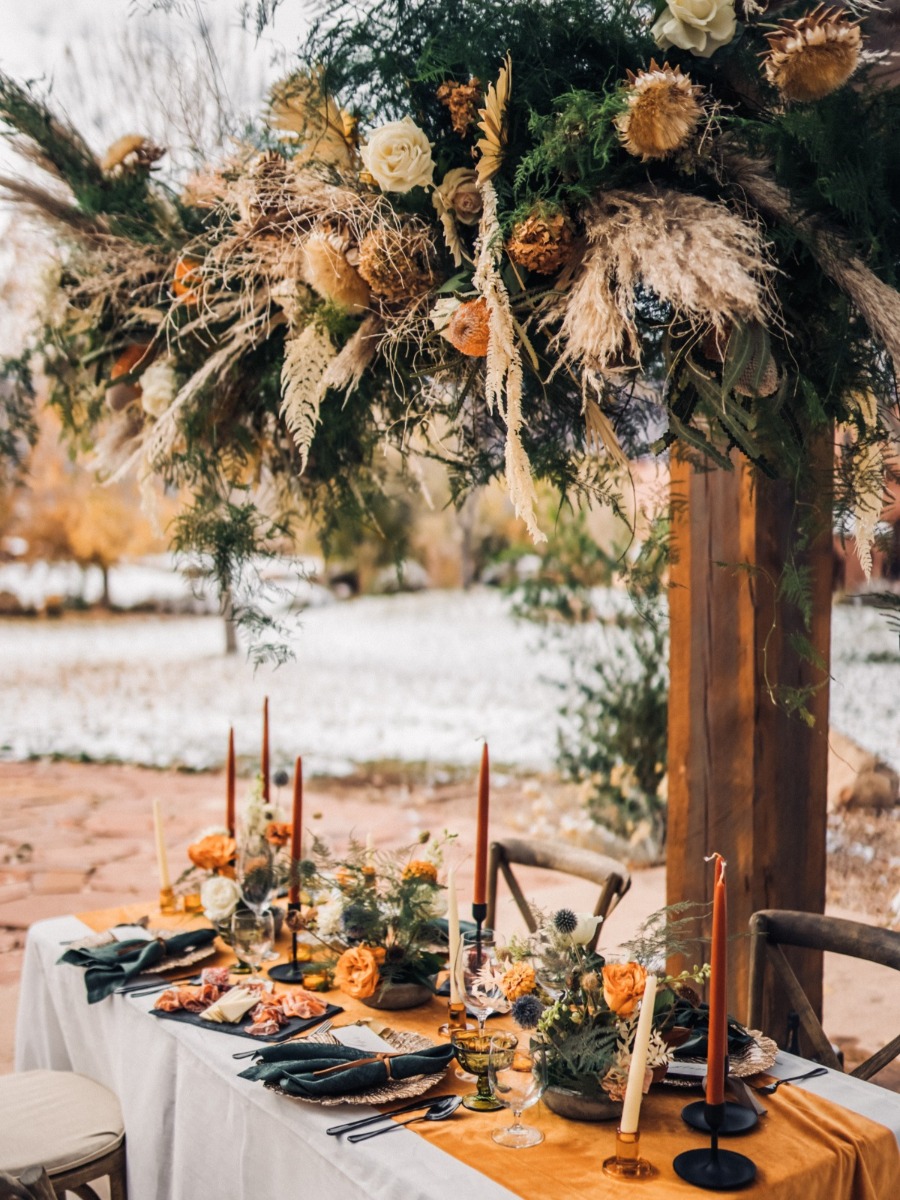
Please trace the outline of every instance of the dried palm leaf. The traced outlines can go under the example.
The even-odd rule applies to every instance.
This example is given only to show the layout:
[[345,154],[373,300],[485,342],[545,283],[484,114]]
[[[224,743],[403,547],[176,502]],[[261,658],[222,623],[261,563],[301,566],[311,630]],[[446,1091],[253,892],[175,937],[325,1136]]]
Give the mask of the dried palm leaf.
[[484,184],[500,170],[504,156],[507,137],[507,118],[506,111],[511,91],[512,73],[511,57],[507,55],[503,66],[500,70],[496,84],[489,84],[484,105],[479,111],[478,127],[484,135],[475,143],[480,156],[476,167],[479,183]]

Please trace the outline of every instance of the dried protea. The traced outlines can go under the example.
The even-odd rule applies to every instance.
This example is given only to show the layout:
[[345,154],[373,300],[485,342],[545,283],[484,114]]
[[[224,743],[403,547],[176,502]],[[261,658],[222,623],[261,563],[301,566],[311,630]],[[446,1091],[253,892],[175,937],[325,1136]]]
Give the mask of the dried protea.
[[841,87],[855,71],[859,61],[861,37],[857,22],[850,20],[845,11],[820,5],[809,14],[796,20],[781,20],[777,30],[766,35],[770,47],[764,58],[765,75],[786,100],[803,102],[819,100]]
[[117,174],[130,170],[149,170],[155,162],[165,154],[165,150],[153,143],[150,139],[138,134],[129,134],[119,138],[108,147],[101,161],[101,167],[104,172]]
[[415,299],[431,288],[438,279],[435,263],[435,250],[429,231],[411,220],[398,227],[387,226],[374,229],[365,236],[359,247],[359,273],[369,285],[373,293],[388,302]]
[[443,336],[457,349],[463,354],[472,357],[484,357],[488,354],[489,340],[489,315],[486,301],[482,298],[461,303],[455,310],[448,323],[441,331]]
[[305,281],[323,298],[348,310],[358,312],[368,307],[370,295],[369,287],[348,257],[356,253],[350,246],[347,238],[335,233],[321,231],[313,234],[303,245],[302,275]]
[[449,111],[454,131],[464,138],[476,120],[479,108],[483,100],[483,93],[479,79],[472,76],[467,84],[447,80],[439,86],[436,93],[437,98]]
[[702,106],[698,99],[702,89],[692,84],[690,77],[665,63],[660,67],[652,58],[649,68],[636,74],[628,72],[628,86],[625,91],[626,109],[615,119],[620,138],[628,153],[645,160],[663,158],[668,154],[683,147],[693,133],[703,114]]
[[517,264],[533,272],[549,275],[554,274],[569,262],[573,256],[575,244],[574,232],[571,223],[563,213],[538,208],[513,227],[506,248],[510,258]]

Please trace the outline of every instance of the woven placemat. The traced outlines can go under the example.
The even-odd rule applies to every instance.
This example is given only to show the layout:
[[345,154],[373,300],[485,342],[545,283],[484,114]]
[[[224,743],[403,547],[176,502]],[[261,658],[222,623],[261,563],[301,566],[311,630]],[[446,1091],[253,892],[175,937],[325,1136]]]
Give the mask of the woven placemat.
[[[391,1081],[380,1088],[334,1096],[312,1098],[292,1095],[273,1082],[265,1082],[265,1087],[289,1099],[326,1106],[353,1104],[381,1105],[400,1100],[414,1098],[425,1093],[439,1082],[445,1074],[446,1068],[439,1072]],[[416,1052],[432,1047],[435,1043],[422,1035],[410,1032],[387,1029],[380,1035],[393,1049],[403,1052]],[[334,1045],[342,1044],[331,1032],[310,1034],[303,1041]]]

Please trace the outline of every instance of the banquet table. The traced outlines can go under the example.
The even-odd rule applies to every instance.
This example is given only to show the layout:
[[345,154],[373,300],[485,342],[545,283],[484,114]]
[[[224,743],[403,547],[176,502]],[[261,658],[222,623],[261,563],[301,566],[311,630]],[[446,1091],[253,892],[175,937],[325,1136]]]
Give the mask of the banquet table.
[[[82,970],[57,963],[63,943],[82,937],[89,930],[78,917],[64,917],[36,923],[29,931],[22,976],[16,1043],[16,1069],[46,1068],[78,1071],[113,1089],[121,1101],[126,1128],[129,1192],[132,1200],[167,1200],[204,1194],[229,1199],[302,1195],[338,1200],[373,1198],[495,1200],[517,1197],[553,1200],[584,1195],[615,1196],[629,1185],[605,1178],[600,1163],[614,1148],[614,1128],[564,1121],[540,1106],[527,1115],[545,1131],[545,1144],[522,1153],[497,1148],[489,1139],[492,1127],[510,1122],[510,1114],[459,1114],[441,1124],[402,1130],[355,1145],[325,1134],[326,1127],[374,1112],[359,1106],[324,1107],[285,1098],[237,1075],[246,1062],[234,1062],[233,1053],[253,1046],[251,1041],[148,1015],[156,996],[114,996],[88,1006]],[[826,1076],[764,1098],[770,1113],[753,1133],[729,1145],[753,1156],[775,1133],[780,1115],[793,1105],[814,1144],[817,1126],[862,1116],[835,1155],[844,1160],[818,1191],[813,1181],[816,1171],[828,1166],[828,1149],[806,1162],[798,1154],[796,1187],[774,1176],[784,1168],[761,1167],[759,1182],[742,1195],[890,1200],[900,1194],[900,1095],[831,1071]],[[684,1150],[703,1143],[677,1116],[688,1095],[663,1087],[644,1098],[642,1150],[658,1169],[658,1177],[639,1186],[648,1200],[699,1194],[673,1174],[670,1149],[675,1138]],[[436,1001],[411,1013],[373,1013],[397,1027],[434,1031],[445,1009]],[[782,1053],[770,1074],[781,1077],[800,1073],[808,1063]],[[823,1117],[802,1107],[815,1095],[833,1103]],[[436,1087],[439,1092],[467,1089],[451,1073]],[[337,995],[350,1020],[364,1011],[358,1003]],[[878,1141],[876,1166],[865,1160],[865,1143]]]

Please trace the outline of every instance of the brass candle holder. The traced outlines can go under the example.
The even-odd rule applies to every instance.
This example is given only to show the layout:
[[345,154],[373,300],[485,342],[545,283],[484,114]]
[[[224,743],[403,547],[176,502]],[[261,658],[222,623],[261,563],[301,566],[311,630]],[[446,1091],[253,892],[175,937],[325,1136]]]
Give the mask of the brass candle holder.
[[475,1030],[476,1026],[469,1022],[467,1018],[465,1002],[455,1002],[449,1001],[447,1008],[448,1016],[446,1021],[439,1026],[438,1031],[442,1036],[451,1037],[454,1032]]
[[616,1138],[616,1154],[603,1161],[603,1172],[612,1178],[635,1180],[646,1178],[654,1174],[654,1169],[648,1161],[640,1157],[640,1131],[627,1132],[617,1129]]
[[177,907],[175,895],[171,886],[167,887],[161,888],[159,894],[159,910],[162,915],[171,915],[177,913]]

